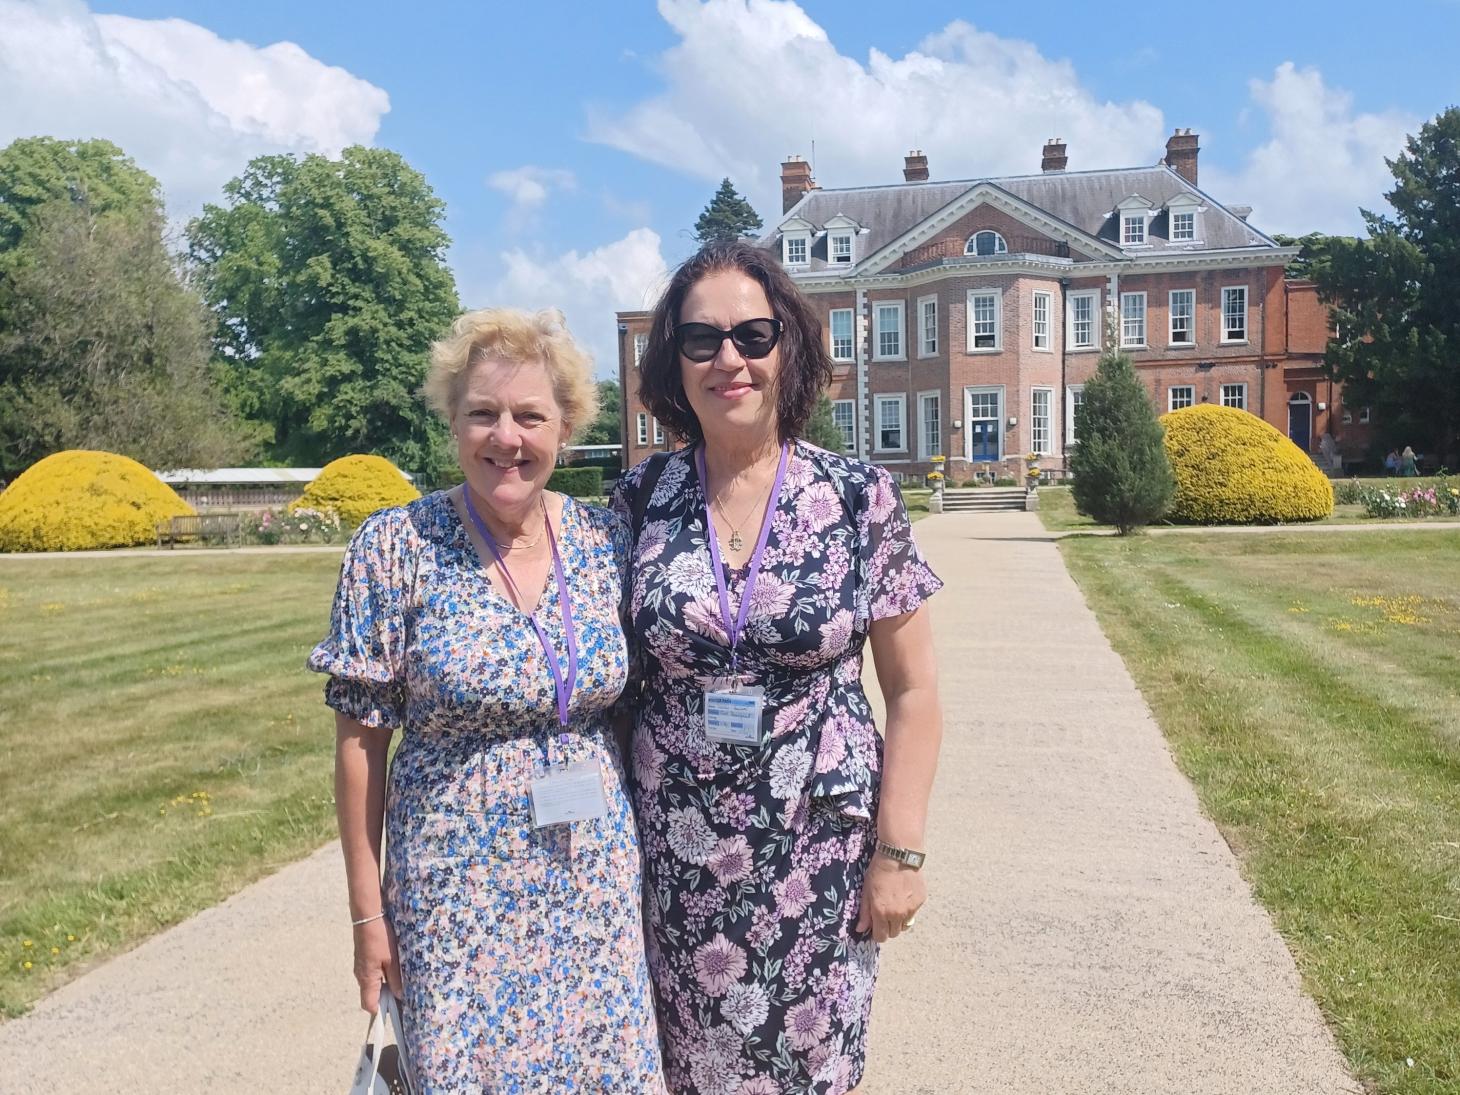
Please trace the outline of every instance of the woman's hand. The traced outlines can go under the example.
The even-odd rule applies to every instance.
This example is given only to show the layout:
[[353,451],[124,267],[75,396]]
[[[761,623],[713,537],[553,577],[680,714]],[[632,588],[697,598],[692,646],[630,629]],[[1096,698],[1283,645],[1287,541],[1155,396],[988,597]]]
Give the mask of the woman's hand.
[[373,1015],[378,1011],[380,984],[387,983],[398,1000],[402,998],[402,987],[399,966],[397,940],[393,929],[385,918],[354,927],[354,974],[359,986],[361,1008]]
[[899,936],[926,900],[926,885],[921,872],[874,853],[865,875],[856,930],[861,933],[870,931],[874,941],[880,944]]

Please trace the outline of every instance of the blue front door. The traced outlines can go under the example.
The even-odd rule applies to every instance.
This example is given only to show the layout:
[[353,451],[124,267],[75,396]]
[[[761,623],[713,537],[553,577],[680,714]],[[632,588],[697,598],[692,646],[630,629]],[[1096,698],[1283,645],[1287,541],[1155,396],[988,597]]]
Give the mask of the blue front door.
[[971,462],[992,462],[999,460],[999,451],[998,424],[997,420],[974,420],[970,424]]
[[1305,400],[1294,400],[1289,403],[1289,423],[1288,434],[1293,443],[1303,451],[1308,453],[1311,444],[1312,404]]

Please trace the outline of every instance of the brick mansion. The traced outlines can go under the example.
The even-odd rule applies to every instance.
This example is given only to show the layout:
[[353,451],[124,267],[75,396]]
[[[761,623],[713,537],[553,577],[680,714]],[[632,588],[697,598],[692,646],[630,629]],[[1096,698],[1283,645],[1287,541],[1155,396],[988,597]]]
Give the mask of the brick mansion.
[[[1350,458],[1362,457],[1368,445],[1369,411],[1343,406],[1341,389],[1319,369],[1330,323],[1311,283],[1284,277],[1294,254],[1248,221],[1249,207],[1224,204],[1198,187],[1198,136],[1177,129],[1156,166],[1071,172],[1064,142],[1046,142],[1039,174],[943,182],[931,180],[928,158],[917,151],[905,157],[902,183],[843,189],[818,187],[807,161],[793,157],[782,164],[783,215],[758,242],[774,252],[818,311],[835,372],[829,393],[846,452],[917,478],[943,455],[951,480],[963,480],[988,463],[1008,470],[1028,452],[1059,469],[1077,441],[1076,412],[1107,335],[1130,356],[1160,412],[1200,403],[1218,403],[1261,416],[1310,453],[1329,430]],[[617,315],[626,467],[673,443],[638,401],[635,364],[646,342],[649,313],[631,310]]]

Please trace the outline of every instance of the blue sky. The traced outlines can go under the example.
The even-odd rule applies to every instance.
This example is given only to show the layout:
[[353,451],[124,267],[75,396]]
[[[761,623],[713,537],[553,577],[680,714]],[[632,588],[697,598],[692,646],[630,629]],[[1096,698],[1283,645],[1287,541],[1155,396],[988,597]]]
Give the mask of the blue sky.
[[1254,206],[1253,222],[1267,231],[1357,230],[1357,206],[1379,206],[1388,178],[1382,156],[1396,154],[1406,133],[1460,98],[1449,48],[1460,39],[1460,0],[1389,3],[1380,22],[1372,5],[1241,3],[1207,6],[1130,3],[1095,17],[1086,5],[955,4],[934,0],[896,6],[840,0],[664,0],[660,3],[336,3],[269,0],[0,0],[0,143],[32,133],[113,138],[163,181],[175,216],[189,216],[254,154],[280,150],[332,152],[355,140],[398,149],[447,200],[453,263],[465,304],[559,305],[611,375],[612,309],[648,304],[665,270],[692,249],[686,233],[722,175],[730,174],[770,224],[779,215],[778,163],[787,153],[816,154],[817,180],[827,187],[898,182],[903,152],[921,146],[937,179],[1034,172],[1046,137],[1065,138],[1074,170],[1156,162],[1173,126],[1189,126],[1201,135],[1201,183],[1220,200]]

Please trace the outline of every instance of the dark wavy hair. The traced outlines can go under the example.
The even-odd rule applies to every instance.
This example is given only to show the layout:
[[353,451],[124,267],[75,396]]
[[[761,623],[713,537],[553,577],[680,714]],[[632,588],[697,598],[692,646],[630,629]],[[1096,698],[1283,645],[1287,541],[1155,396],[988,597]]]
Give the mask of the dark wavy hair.
[[778,347],[781,362],[773,385],[779,438],[783,443],[803,432],[820,396],[832,380],[832,365],[823,344],[821,322],[773,254],[742,240],[709,242],[679,267],[652,313],[648,341],[639,364],[639,391],[642,402],[658,421],[679,438],[691,443],[703,440],[703,431],[684,391],[679,356],[673,336],[686,295],[697,282],[712,274],[735,269],[761,285],[774,317],[783,323]]

